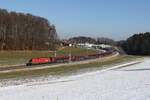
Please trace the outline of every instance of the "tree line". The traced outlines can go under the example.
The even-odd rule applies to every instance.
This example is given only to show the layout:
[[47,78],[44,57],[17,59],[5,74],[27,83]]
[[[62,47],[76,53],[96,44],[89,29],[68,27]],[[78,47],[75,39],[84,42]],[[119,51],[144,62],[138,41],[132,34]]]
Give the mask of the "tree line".
[[116,42],[113,40],[109,38],[102,37],[96,38],[87,37],[83,36],[78,36],[80,37],[73,37],[67,40],[69,41],[77,43],[87,43],[100,44],[105,44],[112,45],[116,45]]
[[8,11],[4,9],[0,9],[0,50],[42,50],[55,49],[55,40],[57,40],[58,36],[54,25],[51,25],[47,19],[38,16],[34,16],[30,14],[19,13],[13,12],[8,12]]
[[122,47],[128,54],[137,55],[150,55],[150,32],[146,32],[144,33],[136,34],[128,38],[127,40],[121,41],[118,42],[118,45]]

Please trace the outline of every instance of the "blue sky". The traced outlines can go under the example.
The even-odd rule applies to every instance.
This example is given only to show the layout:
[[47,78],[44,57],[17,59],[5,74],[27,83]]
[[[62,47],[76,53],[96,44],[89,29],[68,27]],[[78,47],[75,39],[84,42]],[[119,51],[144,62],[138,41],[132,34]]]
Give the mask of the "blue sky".
[[26,13],[30,13],[34,15],[41,16],[46,18],[51,22],[49,23],[55,24],[58,34],[61,38],[67,38],[75,36],[81,36],[102,37],[108,37],[117,40],[125,39],[132,35],[132,34],[142,32],[146,32],[150,31],[150,5],[150,0],[1,0],[0,4],[0,8],[6,9],[9,11],[13,11]]

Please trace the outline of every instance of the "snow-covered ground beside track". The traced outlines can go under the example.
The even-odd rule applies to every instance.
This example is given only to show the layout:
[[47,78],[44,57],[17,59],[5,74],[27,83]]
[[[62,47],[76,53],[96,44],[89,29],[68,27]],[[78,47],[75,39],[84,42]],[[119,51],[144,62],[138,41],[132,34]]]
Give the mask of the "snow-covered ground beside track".
[[[0,100],[150,100],[150,58],[145,58],[142,62],[135,65],[127,66],[126,67],[116,66],[112,69],[113,68],[106,69],[99,71],[68,77],[63,77],[63,78],[51,81],[38,82],[38,83],[34,82],[34,83],[27,84],[16,86],[1,87],[0,90]],[[117,68],[120,67],[119,69]]]

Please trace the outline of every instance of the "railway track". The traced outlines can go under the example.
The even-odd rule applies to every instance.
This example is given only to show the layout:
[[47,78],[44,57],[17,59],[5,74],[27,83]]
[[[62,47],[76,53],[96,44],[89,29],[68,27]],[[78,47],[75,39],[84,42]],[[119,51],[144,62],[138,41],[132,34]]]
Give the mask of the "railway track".
[[13,66],[7,67],[0,67],[0,72],[12,70],[16,70],[21,69],[19,70],[24,69],[35,68],[48,66],[55,65],[53,64],[40,64],[42,65],[37,65],[29,66],[23,65],[19,66],[15,66],[11,67]]

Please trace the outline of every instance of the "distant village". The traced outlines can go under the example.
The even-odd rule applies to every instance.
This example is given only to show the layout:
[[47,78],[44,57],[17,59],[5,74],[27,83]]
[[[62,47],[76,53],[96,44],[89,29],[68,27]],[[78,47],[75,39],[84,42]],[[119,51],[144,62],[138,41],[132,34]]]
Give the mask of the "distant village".
[[113,46],[111,45],[105,44],[101,44],[87,43],[89,42],[83,43],[79,43],[73,42],[62,40],[60,43],[61,46],[76,47],[83,48],[91,49],[95,49],[108,50],[112,50]]

